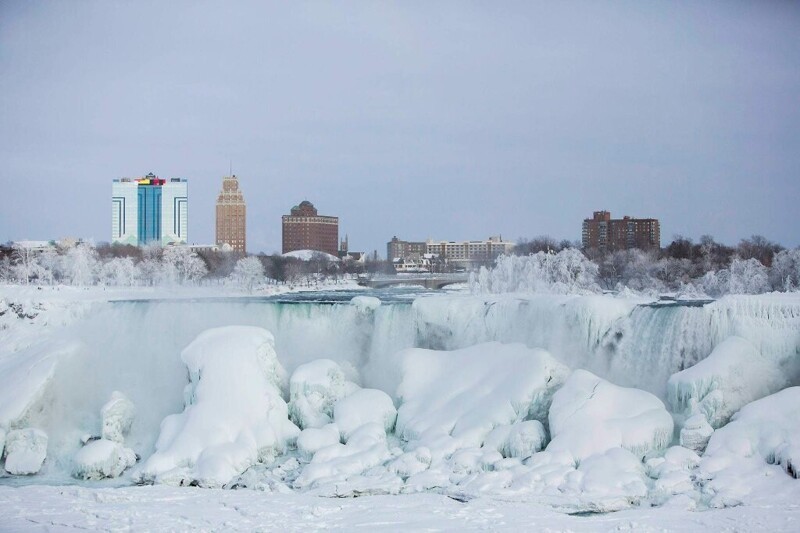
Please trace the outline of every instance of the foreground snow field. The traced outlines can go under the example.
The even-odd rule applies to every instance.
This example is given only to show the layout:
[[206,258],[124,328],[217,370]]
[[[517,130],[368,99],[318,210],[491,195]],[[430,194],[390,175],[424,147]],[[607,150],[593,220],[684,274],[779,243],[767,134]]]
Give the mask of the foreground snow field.
[[48,531],[59,532],[80,530],[135,531],[180,531],[184,530],[223,531],[512,531],[572,532],[623,531],[651,532],[748,531],[796,532],[800,523],[800,504],[797,499],[767,497],[744,506],[701,512],[687,512],[678,507],[638,508],[613,513],[575,516],[557,512],[546,506],[528,502],[506,501],[488,497],[462,502],[437,494],[425,494],[334,499],[313,497],[305,494],[267,494],[246,490],[227,490],[156,486],[103,489],[75,487],[31,486],[12,488],[0,486],[0,529],[4,531]]
[[798,530],[800,491],[800,294],[727,297],[712,303],[664,304],[627,296],[573,295],[441,295],[385,302],[364,291],[322,302],[188,294],[155,299],[147,292],[105,298],[97,291],[38,294],[31,290],[0,293],[0,531],[45,525],[51,528],[218,529],[410,528],[455,529],[747,529]]

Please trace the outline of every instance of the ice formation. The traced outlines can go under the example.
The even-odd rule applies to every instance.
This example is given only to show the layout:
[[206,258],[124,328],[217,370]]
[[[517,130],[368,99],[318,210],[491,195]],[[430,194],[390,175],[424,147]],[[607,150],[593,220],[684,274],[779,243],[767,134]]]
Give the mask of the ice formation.
[[705,415],[701,413],[696,413],[688,418],[684,423],[680,431],[680,435],[679,440],[681,445],[689,449],[700,452],[704,450],[714,430],[708,422]]
[[368,296],[357,296],[352,298],[350,302],[358,311],[362,313],[373,312],[379,308],[381,304],[381,300],[379,298]]
[[537,420],[529,420],[513,424],[496,426],[486,437],[483,446],[498,451],[504,458],[512,458],[525,459],[544,448],[547,441],[547,433],[542,423]]
[[368,422],[359,426],[357,430],[351,433],[345,445],[337,443],[318,450],[311,461],[302,471],[294,483],[295,487],[301,489],[315,488],[324,485],[335,486],[337,482],[343,482],[372,468],[380,466],[392,457],[387,445],[386,429],[384,424],[379,422]]
[[786,373],[772,361],[764,357],[752,343],[738,336],[731,336],[716,346],[709,356],[695,365],[671,376],[668,382],[668,398],[673,411],[678,413],[687,412],[691,414],[702,413],[713,428],[718,428],[726,424],[733,414],[746,404],[775,392],[786,386]]
[[132,467],[136,462],[136,454],[130,449],[116,441],[103,438],[88,442],[83,448],[77,452],[73,460],[73,476],[87,480],[96,480],[104,478],[112,478],[120,476],[126,469]]
[[29,475],[38,473],[46,459],[48,438],[47,434],[43,431],[35,428],[28,428],[9,431],[6,437],[5,450],[5,470],[12,475]]
[[86,438],[83,447],[74,455],[72,476],[87,480],[94,480],[118,477],[128,468],[132,467],[137,461],[136,453],[131,449],[124,446],[125,437],[131,428],[135,415],[135,409],[133,403],[122,393],[114,390],[110,399],[101,409],[102,427],[101,438]]
[[468,348],[447,352],[418,349],[407,350],[398,356],[402,358],[402,379],[397,393],[401,403],[398,413],[397,434],[405,440],[428,446],[437,439],[450,436],[464,446],[480,447],[486,437],[495,427],[530,420],[547,421],[547,412],[554,392],[566,378],[568,369],[543,350],[530,349],[520,344],[485,343]]
[[547,447],[547,451],[567,451],[578,462],[616,447],[625,448],[640,458],[651,452],[666,448],[673,436],[673,420],[661,401],[650,393],[636,389],[620,387],[602,379],[585,370],[575,370],[562,387],[555,393],[549,413],[550,429],[553,439]]
[[340,432],[336,424],[329,424],[319,428],[309,427],[301,431],[297,439],[297,449],[303,459],[311,460],[316,452],[325,447],[340,443]]
[[133,422],[136,412],[133,403],[122,393],[118,391],[114,391],[108,403],[105,404],[101,410],[102,424],[102,438],[112,441],[120,443],[124,442],[124,437],[129,431]]
[[[800,300],[797,295],[730,296],[702,306],[672,305],[622,295],[454,295],[418,298],[409,306],[364,297],[334,304],[210,300],[202,305],[180,301],[103,303],[95,314],[54,339],[49,328],[38,326],[42,340],[22,342],[15,327],[0,332],[0,434],[31,426],[43,429],[51,441],[44,475],[70,474],[91,480],[123,474],[114,484],[145,482],[252,488],[274,492],[300,491],[323,496],[436,492],[461,500],[481,495],[540,501],[569,512],[604,512],[634,505],[727,506],[750,501],[748,494],[797,493],[796,466],[798,441],[789,422],[799,416],[787,406],[797,400],[783,392],[757,415],[745,413],[774,396],[744,404],[783,385],[773,378],[777,371],[788,383],[797,383]],[[681,424],[680,438],[672,433],[672,419],[656,396],[668,400]],[[97,412],[113,390],[126,391],[139,411],[134,424],[132,402],[115,393],[98,419]],[[730,423],[715,431],[708,421],[739,410]],[[126,447],[137,450],[145,462],[126,476],[123,471],[135,458]],[[78,435],[104,435],[78,451]],[[209,328],[233,324],[263,325],[277,336],[255,327]],[[295,369],[285,391],[282,365]],[[82,339],[78,351],[62,340]],[[188,367],[190,383],[181,399]]]
[[333,407],[336,402],[360,388],[346,379],[345,374],[337,363],[329,359],[319,359],[314,361],[301,365],[293,372],[289,382],[290,399],[288,407],[291,419],[299,428],[319,428],[331,422],[333,418]]
[[273,336],[265,329],[243,326],[233,326],[211,329],[199,335],[180,355],[189,370],[190,382],[185,391],[186,407],[183,413],[169,416],[162,423],[155,453],[147,460],[139,474],[140,480],[179,484],[198,484],[202,486],[222,486],[256,462],[270,460],[296,439],[299,429],[288,419],[288,408],[280,393],[286,375],[276,356]]
[[704,453],[701,468],[715,479],[714,487],[724,487],[729,477],[735,477],[740,467],[740,463],[755,461],[778,465],[791,477],[800,478],[800,387],[791,387],[746,405],[731,419],[730,423],[714,432]]
[[397,416],[397,411],[390,396],[381,390],[373,389],[361,389],[337,402],[334,407],[334,419],[344,441],[348,443],[352,434],[366,424],[375,423],[383,428],[384,432],[390,432],[394,429]]
[[52,341],[39,346],[34,346],[0,358],[0,375],[3,379],[3,385],[0,389],[0,426],[4,425],[7,427],[24,425],[32,407],[43,398],[55,372],[57,364],[61,358],[65,358],[75,353],[81,347],[79,342],[58,342]]

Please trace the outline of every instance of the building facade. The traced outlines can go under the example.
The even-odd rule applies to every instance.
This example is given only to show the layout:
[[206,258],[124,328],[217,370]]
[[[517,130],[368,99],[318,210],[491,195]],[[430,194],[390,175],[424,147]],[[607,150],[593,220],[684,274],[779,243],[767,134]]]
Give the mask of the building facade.
[[153,243],[164,245],[171,244],[186,244],[188,236],[188,184],[186,179],[176,178],[162,179],[151,173],[142,178],[126,178],[114,179],[112,183],[112,243],[125,244],[137,246]]
[[642,249],[660,248],[660,224],[658,219],[650,218],[639,219],[625,216],[621,219],[612,219],[609,211],[596,211],[591,219],[584,219],[582,227],[582,245],[584,249],[595,249],[611,251],[624,250],[637,248]]
[[317,210],[311,202],[305,201],[292,208],[289,215],[282,216],[282,254],[298,250],[313,250],[327,253],[336,257],[338,253],[339,238],[338,229],[338,217],[319,215]]
[[387,244],[387,260],[392,261],[396,259],[400,259],[419,260],[427,253],[426,242],[421,242],[403,241],[398,239],[395,235]]
[[235,252],[246,253],[246,205],[236,175],[223,177],[223,185],[216,203],[216,245],[221,246],[228,244]]
[[394,263],[401,264],[423,265],[427,268],[436,264],[457,268],[467,268],[491,264],[501,255],[510,254],[514,247],[514,243],[504,240],[499,236],[493,236],[486,240],[478,241],[438,241],[430,239],[424,242],[402,241],[395,237],[387,243],[387,258]]

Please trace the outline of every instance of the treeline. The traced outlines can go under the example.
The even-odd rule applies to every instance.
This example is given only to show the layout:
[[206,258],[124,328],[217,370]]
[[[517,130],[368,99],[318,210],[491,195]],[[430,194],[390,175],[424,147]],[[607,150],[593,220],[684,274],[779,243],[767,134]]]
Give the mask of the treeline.
[[[705,235],[697,242],[682,236],[677,236],[663,249],[607,251],[595,249],[582,250],[583,255],[597,268],[589,268],[594,282],[603,290],[627,288],[638,291],[669,291],[717,296],[730,293],[757,293],[800,289],[800,249],[788,249],[759,235],[743,240],[736,246],[729,246],[715,241],[713,237]],[[528,240],[521,240],[515,250],[515,255],[524,256],[541,253],[553,255],[566,250],[578,250],[581,244],[557,240],[544,236]]]
[[325,254],[316,255],[306,261],[291,257],[263,254],[246,256],[235,252],[204,250],[192,251],[188,246],[163,246],[153,245],[142,247],[102,243],[96,246],[89,243],[53,243],[49,247],[37,248],[9,243],[0,247],[0,282],[9,283],[50,285],[61,284],[84,286],[99,284],[113,286],[141,286],[236,283],[251,288],[257,284],[312,285],[321,281],[336,280],[364,273],[384,270],[386,266],[381,262],[333,261]]

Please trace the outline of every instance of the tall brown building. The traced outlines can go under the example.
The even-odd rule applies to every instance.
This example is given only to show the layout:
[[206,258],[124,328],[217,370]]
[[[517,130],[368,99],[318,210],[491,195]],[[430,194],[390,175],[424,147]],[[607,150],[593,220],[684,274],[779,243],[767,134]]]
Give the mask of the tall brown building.
[[612,251],[636,248],[643,249],[660,248],[660,225],[658,219],[649,218],[639,219],[625,216],[621,219],[612,219],[609,211],[598,211],[593,213],[593,218],[583,220],[582,233],[582,245],[584,249],[593,248]]
[[308,201],[304,201],[292,208],[290,214],[282,216],[282,254],[298,250],[315,250],[338,256],[338,217],[326,216],[320,216],[312,203]]
[[216,244],[220,246],[227,244],[231,246],[234,251],[246,253],[246,205],[236,175],[223,177],[223,185],[216,204]]

